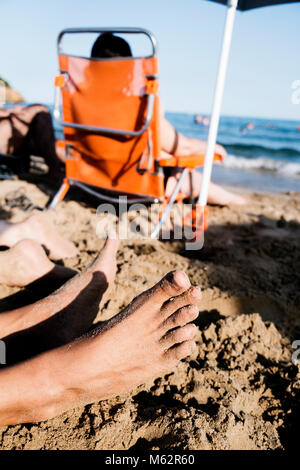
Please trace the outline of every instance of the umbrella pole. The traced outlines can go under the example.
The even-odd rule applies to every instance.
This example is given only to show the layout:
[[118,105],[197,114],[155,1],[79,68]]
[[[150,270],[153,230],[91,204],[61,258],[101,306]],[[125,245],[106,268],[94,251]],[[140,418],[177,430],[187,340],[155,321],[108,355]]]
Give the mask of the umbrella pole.
[[203,176],[198,200],[198,204],[204,207],[207,203],[209,185],[211,177],[212,167],[217,135],[220,115],[223,94],[230,47],[234,22],[236,10],[238,4],[238,0],[228,0],[228,8],[224,32],[222,48],[216,85],[210,126],[209,130],[207,147],[206,152],[203,172]]

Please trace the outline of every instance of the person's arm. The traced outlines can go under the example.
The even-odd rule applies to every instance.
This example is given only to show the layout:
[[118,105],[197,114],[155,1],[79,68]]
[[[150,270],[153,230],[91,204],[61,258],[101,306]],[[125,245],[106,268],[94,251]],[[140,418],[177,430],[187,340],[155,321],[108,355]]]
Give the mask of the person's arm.
[[[206,153],[207,142],[202,140],[193,138],[189,138],[178,132],[177,133],[177,138],[176,137],[176,132],[174,128],[166,119],[163,114],[161,116],[160,137],[162,150],[168,154],[173,153],[179,156],[186,156],[194,154],[198,154],[203,155]],[[218,144],[216,144],[215,152],[221,155],[225,158],[227,153],[224,147]],[[175,139],[177,139],[177,143],[175,151],[174,150],[174,143]]]

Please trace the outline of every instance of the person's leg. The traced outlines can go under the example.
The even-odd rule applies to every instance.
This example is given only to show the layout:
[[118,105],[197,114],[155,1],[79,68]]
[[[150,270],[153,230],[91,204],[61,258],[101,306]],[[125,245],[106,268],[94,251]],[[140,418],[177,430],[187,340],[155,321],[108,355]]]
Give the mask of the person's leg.
[[31,106],[21,107],[16,106],[9,111],[7,118],[1,121],[1,123],[5,130],[0,131],[0,137],[2,140],[2,132],[9,140],[9,144],[6,144],[6,153],[11,154],[18,153],[19,149],[20,150],[29,131],[31,122],[35,115],[45,109],[47,109],[40,105],[35,105]]
[[11,120],[7,119],[1,119],[0,122],[0,153],[7,154],[11,154],[12,149],[11,146],[11,141],[13,133]]
[[74,342],[45,353],[25,362],[0,370],[0,425],[5,425],[46,420],[74,407],[110,398],[128,391],[140,384],[163,375],[172,370],[181,359],[191,354],[196,345],[193,338],[197,330],[196,325],[188,324],[197,318],[198,310],[195,304],[199,301],[199,289],[191,287],[188,277],[182,272],[173,272],[164,277],[159,283],[133,300],[127,308],[107,322]]
[[13,108],[11,114],[15,115],[18,119],[18,120],[20,127],[22,123],[28,127],[36,115],[41,112],[49,113],[49,109],[45,106],[40,104],[31,104],[33,105],[24,106]]
[[30,123],[27,139],[27,144],[30,149],[32,154],[43,157],[49,168],[48,177],[54,181],[59,183],[64,175],[61,161],[56,152],[55,138],[51,115],[50,114],[49,109],[41,105],[33,105],[35,106],[28,107],[23,110],[22,117],[25,121]]
[[[236,205],[245,205],[246,201],[245,197],[241,196],[241,195],[231,191],[227,190],[216,184],[211,181],[209,185],[208,196],[208,203],[211,204],[223,206]],[[198,171],[194,171],[193,176],[193,188],[200,188],[202,181],[202,174]]]
[[[179,133],[176,133],[174,127],[162,115],[161,120],[160,134],[162,150],[163,152],[168,154],[172,152],[178,156],[186,156],[194,154],[205,154],[207,143],[198,139],[189,138]],[[245,200],[243,197],[235,193],[228,191],[217,185],[211,182],[209,186],[208,203],[221,205],[238,204],[244,204]],[[166,187],[166,195],[169,196],[171,195],[178,179],[179,179],[182,169],[178,168],[174,168],[171,175],[168,179]],[[202,174],[198,171],[194,171],[193,176],[193,187],[196,192],[199,192],[202,178]],[[187,178],[182,187],[182,192],[188,196],[190,193],[190,183]],[[215,151],[225,158],[226,156],[226,150],[222,146],[217,144]]]
[[36,213],[23,221],[18,223],[11,223],[4,221],[0,221],[0,245],[4,246],[11,247],[23,239],[30,239],[35,241],[49,250],[49,254],[52,259],[61,259],[76,256],[78,251],[72,243],[64,239],[58,234],[53,226],[46,220],[47,214],[45,213]]
[[0,252],[0,284],[4,284],[10,286],[24,287],[38,280],[42,280],[49,282],[61,283],[65,282],[76,274],[75,270],[62,266],[56,265],[49,260],[43,248],[35,241],[26,239],[19,242],[10,249]]
[[55,139],[51,116],[48,108],[39,104],[17,108],[12,110],[10,114],[10,118],[12,126],[12,146],[13,150],[11,153],[22,156],[22,158],[26,158],[33,154],[40,156],[44,158],[49,168],[48,180],[59,184],[65,173],[62,171],[61,162],[56,153],[55,143]]
[[[236,193],[231,192],[212,182],[211,181],[209,185],[208,198],[208,203],[211,204],[221,205],[221,206],[234,204],[239,205],[245,204],[245,198]],[[166,186],[166,196],[170,197],[180,176],[183,169],[175,168],[171,171],[171,176],[168,178]],[[198,171],[193,171],[193,189],[196,194],[199,194],[199,188],[201,187],[202,177],[202,173]],[[190,193],[190,181],[188,177],[183,184],[181,189],[182,193],[189,197]]]
[[[47,297],[30,305],[12,311],[0,313],[0,339],[24,330],[22,337],[28,344],[30,336],[35,337],[42,343],[42,347],[46,349],[51,344],[62,338],[67,342],[77,337],[90,327],[91,323],[85,303],[89,304],[89,315],[93,309],[93,320],[106,301],[109,287],[114,279],[116,268],[116,254],[119,242],[113,238],[108,238],[98,256],[84,272],[78,274],[56,291]],[[19,345],[23,341],[18,337]],[[37,326],[35,329],[30,329]]]

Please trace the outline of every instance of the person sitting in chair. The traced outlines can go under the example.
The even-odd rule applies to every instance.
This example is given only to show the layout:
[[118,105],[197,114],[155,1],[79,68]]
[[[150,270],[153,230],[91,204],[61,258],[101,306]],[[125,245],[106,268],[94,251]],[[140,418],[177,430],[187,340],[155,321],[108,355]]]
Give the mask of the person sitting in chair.
[[[205,154],[206,150],[207,142],[199,139],[189,138],[178,132],[166,118],[161,108],[160,131],[160,135],[162,154],[174,155],[181,157],[196,154]],[[92,47],[91,52],[91,58],[97,58],[132,57],[132,52],[128,43],[122,38],[111,33],[103,33],[97,38]],[[209,187],[208,202],[212,204],[222,205],[237,204],[242,204],[246,202],[243,197],[235,193],[230,192],[211,182]],[[182,171],[182,168],[173,168],[168,176],[166,186],[166,195],[170,197]],[[202,178],[202,174],[198,171],[193,171],[193,188],[200,188]],[[216,144],[215,152],[225,157],[227,152],[223,146]],[[182,192],[188,196],[190,193],[190,182],[186,181],[182,188]]]

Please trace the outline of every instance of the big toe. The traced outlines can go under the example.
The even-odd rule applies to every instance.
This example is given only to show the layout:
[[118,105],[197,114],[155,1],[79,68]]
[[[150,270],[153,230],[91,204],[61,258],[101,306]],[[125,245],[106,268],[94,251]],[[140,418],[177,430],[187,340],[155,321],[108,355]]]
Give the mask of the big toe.
[[115,232],[111,231],[108,235],[105,241],[105,243],[102,249],[103,256],[108,254],[111,256],[115,256],[117,252],[119,245],[119,241]]
[[151,292],[152,302],[159,305],[161,308],[171,297],[177,296],[181,294],[190,288],[191,284],[189,279],[185,272],[181,271],[171,271],[165,276],[150,290]]

